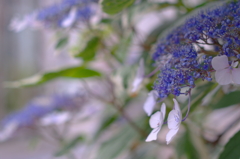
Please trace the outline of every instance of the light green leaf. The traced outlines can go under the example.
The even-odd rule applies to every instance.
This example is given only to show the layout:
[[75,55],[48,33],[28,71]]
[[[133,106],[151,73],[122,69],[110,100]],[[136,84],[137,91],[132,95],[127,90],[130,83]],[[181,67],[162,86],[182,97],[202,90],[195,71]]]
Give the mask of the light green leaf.
[[185,133],[183,135],[179,140],[177,143],[177,151],[179,158],[183,157],[184,156],[189,159],[199,159],[199,155],[191,139],[190,135],[190,131],[187,129]]
[[97,159],[113,159],[117,157],[120,153],[126,149],[129,149],[130,147],[131,142],[138,136],[134,130],[128,125],[127,125],[123,127],[122,128],[120,132],[119,132],[115,135],[109,140],[105,142],[101,145]]
[[75,138],[74,139],[64,146],[63,147],[60,151],[55,154],[55,156],[57,156],[58,157],[66,154],[75,147],[78,145],[76,144],[78,144],[83,141],[84,141],[84,138],[81,136],[79,136]]
[[59,39],[56,45],[55,46],[56,49],[58,49],[62,48],[67,45],[68,41],[68,37],[64,37],[60,39]]
[[94,59],[95,56],[97,51],[98,51],[98,49],[100,42],[100,38],[98,37],[94,37],[90,39],[83,50],[76,55],[75,56],[75,57],[79,57],[83,59],[85,61],[89,61],[93,59]]
[[219,159],[239,159],[240,157],[240,131],[238,131],[228,142],[225,146],[223,151],[220,155]]
[[71,68],[66,68],[61,70],[50,72],[48,72],[43,74],[39,74],[29,78],[20,80],[15,82],[7,82],[5,85],[8,87],[15,87],[13,88],[19,87],[30,86],[39,85],[47,82],[54,79],[62,77],[67,78],[84,78],[100,76],[100,73],[96,71],[82,67],[73,67]]
[[134,3],[136,1],[134,0],[103,0],[101,4],[102,6],[103,11],[108,14],[115,14],[120,12],[124,9],[128,7]]
[[114,49],[111,53],[116,59],[117,60],[121,63],[123,63],[124,62],[128,52],[128,50],[132,42],[132,40],[133,34],[129,34],[131,35],[126,36],[126,38],[123,38],[120,42]]
[[232,92],[223,96],[222,99],[221,97],[219,101],[212,106],[214,110],[215,109],[218,109],[223,108],[237,104],[239,104],[240,102],[240,91],[234,91],[236,92]]
[[100,127],[96,133],[95,137],[93,138],[97,139],[101,133],[105,130],[113,123],[118,119],[118,115],[114,114],[114,115],[109,116],[103,119],[103,120]]

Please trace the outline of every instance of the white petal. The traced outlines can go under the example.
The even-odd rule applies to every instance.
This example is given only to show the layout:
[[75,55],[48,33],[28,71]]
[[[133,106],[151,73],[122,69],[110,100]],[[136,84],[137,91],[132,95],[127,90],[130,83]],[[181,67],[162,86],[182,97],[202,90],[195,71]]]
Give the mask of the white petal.
[[224,70],[219,70],[215,72],[215,77],[217,82],[221,85],[226,85],[231,83],[232,81],[232,74],[230,69],[222,69]]
[[237,60],[236,62],[232,62],[231,66],[235,68],[236,68],[239,63]]
[[161,128],[156,128],[152,130],[151,133],[150,133],[145,141],[148,142],[155,140],[157,140],[157,135]]
[[150,120],[149,121],[150,127],[152,128],[156,128],[160,126],[158,125],[161,125],[163,120],[162,117],[161,111],[160,113],[159,111],[157,112],[151,116]]
[[70,12],[66,19],[64,19],[62,23],[62,27],[65,27],[66,28],[71,26],[74,22],[76,18],[77,12],[76,8],[73,8]]
[[64,123],[70,119],[71,117],[71,115],[67,112],[62,112],[58,113],[54,112],[54,113],[49,114],[40,119],[40,124],[44,126],[53,125],[60,125]]
[[10,136],[11,138],[11,136],[18,127],[18,123],[16,122],[12,122],[8,124],[7,124],[0,133],[0,141],[4,141],[8,139]]
[[133,82],[133,85],[132,92],[135,92],[140,84],[141,84],[144,78],[144,72],[145,74],[144,65],[144,61],[142,58],[139,63],[139,67],[138,68],[137,73]]
[[146,112],[149,117],[151,115],[157,100],[158,96],[158,94],[156,90],[152,90],[148,95],[148,97],[145,102],[143,107],[145,112]]
[[216,70],[221,70],[225,68],[229,67],[228,58],[226,55],[221,55],[223,56],[217,56],[212,59],[212,67]]
[[173,99],[174,103],[174,109],[177,110],[181,112],[181,110],[177,101],[174,97]]
[[179,128],[175,129],[171,129],[168,133],[166,137],[166,141],[168,145],[169,144],[174,136],[175,136],[179,129]]
[[166,104],[164,102],[161,107],[161,111],[163,119],[164,120],[166,112]]
[[182,119],[181,118],[179,115],[179,111],[177,110],[173,110],[169,113],[167,123],[168,121],[168,128],[171,129],[177,129],[178,128],[180,124]]
[[232,73],[232,79],[235,84],[240,84],[240,68],[233,68]]
[[135,78],[133,82],[133,85],[132,92],[135,92],[138,88],[141,83],[142,83],[143,79],[144,78]]

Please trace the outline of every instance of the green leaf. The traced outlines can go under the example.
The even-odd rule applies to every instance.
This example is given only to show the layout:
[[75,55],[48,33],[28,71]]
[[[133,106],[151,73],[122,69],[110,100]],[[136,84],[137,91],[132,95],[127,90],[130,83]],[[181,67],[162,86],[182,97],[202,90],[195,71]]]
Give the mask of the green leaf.
[[67,45],[68,41],[68,37],[64,37],[60,39],[59,39],[56,45],[55,46],[56,49],[58,49],[62,48]]
[[103,120],[100,127],[96,133],[95,137],[93,138],[97,139],[101,133],[105,130],[113,123],[118,119],[118,115],[112,115],[110,116],[106,117],[108,118],[103,119]]
[[84,141],[84,140],[83,136],[79,136],[75,138],[74,139],[64,146],[63,147],[63,148],[54,155],[57,157],[61,156],[65,154],[66,154],[75,147],[78,145],[76,144],[80,144],[78,143]]
[[99,46],[100,42],[100,38],[98,37],[94,37],[90,39],[87,43],[84,49],[81,51],[76,55],[75,56],[75,57],[79,57],[83,59],[85,61],[89,61],[93,59],[94,59],[95,56]]
[[187,159],[199,159],[199,155],[196,149],[195,148],[194,144],[192,142],[190,135],[190,131],[187,129],[185,133],[183,135],[179,140],[177,143],[177,151],[179,158],[183,158],[181,157],[186,156]]
[[219,159],[239,159],[240,157],[240,131],[238,131],[228,142],[225,146],[223,151],[220,155]]
[[131,142],[138,136],[134,130],[128,125],[127,125],[123,127],[122,128],[120,132],[119,132],[107,141],[102,144],[100,148],[99,152],[97,156],[97,159],[113,159],[117,157],[120,153],[126,149],[129,149],[130,147]]
[[218,109],[223,108],[237,104],[239,104],[240,102],[240,91],[234,91],[236,92],[232,92],[223,96],[219,101],[212,106],[214,110],[215,109]]
[[103,0],[101,4],[102,6],[103,11],[108,14],[112,14],[111,15],[121,12],[124,9],[128,7],[134,3],[136,1],[134,0]]
[[54,79],[62,77],[67,78],[84,78],[100,76],[100,73],[96,71],[82,67],[74,67],[70,68],[66,68],[61,70],[45,73],[43,74],[39,74],[29,78],[20,80],[15,82],[7,82],[5,85],[9,87],[14,87],[14,88],[18,87],[29,86],[39,85],[47,82]]
[[123,63],[124,62],[128,52],[128,50],[132,42],[133,34],[129,34],[129,35],[125,37],[127,38],[123,38],[120,42],[114,49],[111,53],[116,59],[117,60],[121,63]]

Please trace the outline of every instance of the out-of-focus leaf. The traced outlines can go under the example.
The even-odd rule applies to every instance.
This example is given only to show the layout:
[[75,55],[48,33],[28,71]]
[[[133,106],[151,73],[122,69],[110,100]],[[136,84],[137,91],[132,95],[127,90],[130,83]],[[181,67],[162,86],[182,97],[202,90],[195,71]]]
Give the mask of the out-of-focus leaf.
[[125,60],[126,56],[128,52],[128,50],[131,44],[132,40],[133,34],[129,34],[131,35],[126,36],[126,38],[123,38],[120,42],[114,49],[111,53],[120,63],[123,63]]
[[68,37],[64,37],[64,38],[59,39],[55,46],[56,49],[58,49],[62,48],[67,45],[68,41]]
[[112,22],[114,20],[109,18],[103,18],[105,19],[101,19],[100,23],[103,23],[108,24]]
[[39,85],[47,82],[54,79],[62,77],[67,78],[84,78],[100,76],[101,75],[99,72],[83,67],[73,67],[71,68],[66,68],[61,70],[50,72],[45,73],[43,74],[39,74],[32,77],[13,82],[8,82],[7,81],[6,86],[11,87],[19,87],[30,86]]
[[195,148],[194,144],[192,142],[190,135],[190,130],[189,132],[188,128],[181,138],[179,138],[179,141],[177,143],[177,151],[179,158],[184,157],[182,156],[186,156],[186,158],[191,159],[199,159],[199,155],[196,149]]
[[87,43],[84,49],[76,55],[75,56],[75,57],[79,57],[85,61],[89,61],[93,59],[95,56],[99,46],[100,42],[100,38],[98,37],[94,37],[90,39]]
[[240,157],[240,131],[238,131],[228,142],[225,146],[223,151],[220,155],[219,159],[239,159]]
[[223,96],[222,98],[218,100],[218,102],[213,105],[212,108],[214,109],[218,109],[223,108],[237,104],[239,104],[240,102],[240,91],[234,91],[236,92],[232,92]]
[[162,2],[160,3],[156,3],[156,6],[158,10],[160,10],[171,6],[175,6],[178,4],[166,2]]
[[78,144],[83,141],[84,141],[84,137],[83,136],[79,136],[75,138],[74,139],[64,146],[63,147],[60,151],[55,154],[55,156],[57,156],[58,157],[68,153],[69,151],[70,153],[70,149],[71,151],[74,147],[78,146],[76,145]]
[[128,125],[122,127],[121,131],[115,135],[109,140],[103,143],[100,148],[99,153],[96,159],[113,159],[117,157],[120,153],[126,149],[129,149],[131,142],[138,136],[134,130]]
[[[217,84],[210,82],[209,83],[202,85],[196,88],[196,92],[195,93],[191,95],[191,107],[190,112],[193,112],[197,106],[199,106],[202,102],[203,98],[214,89],[217,87]],[[188,103],[188,100],[182,105],[186,105],[187,107]]]
[[108,14],[112,14],[111,15],[121,12],[124,9],[128,7],[134,3],[136,1],[134,0],[103,0],[101,4],[102,6],[103,11]]
[[109,116],[104,119],[103,120],[100,127],[96,133],[95,137],[93,138],[97,139],[101,133],[105,130],[113,123],[117,120],[118,116],[116,115],[112,115],[110,116]]

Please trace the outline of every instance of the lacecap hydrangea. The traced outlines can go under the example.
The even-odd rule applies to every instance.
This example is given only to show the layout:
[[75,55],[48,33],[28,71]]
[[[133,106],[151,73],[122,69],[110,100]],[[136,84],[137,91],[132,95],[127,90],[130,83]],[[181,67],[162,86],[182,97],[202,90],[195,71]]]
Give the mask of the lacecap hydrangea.
[[[200,79],[210,81],[212,80],[212,73],[214,70],[211,64],[211,62],[214,56],[219,56],[226,55],[230,61],[228,63],[237,62],[240,58],[240,1],[235,1],[233,2],[227,2],[220,6],[200,11],[194,16],[186,20],[185,23],[170,31],[166,37],[160,39],[153,55],[153,58],[156,62],[156,64],[161,63],[162,59],[166,60],[166,56],[169,57],[163,67],[161,67],[157,80],[155,81],[154,88],[157,91],[160,98],[164,98],[171,94],[178,96],[181,94],[188,94],[189,90],[195,87],[196,80]],[[181,92],[183,87],[187,87],[189,89],[185,92]]]

